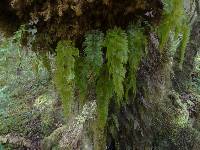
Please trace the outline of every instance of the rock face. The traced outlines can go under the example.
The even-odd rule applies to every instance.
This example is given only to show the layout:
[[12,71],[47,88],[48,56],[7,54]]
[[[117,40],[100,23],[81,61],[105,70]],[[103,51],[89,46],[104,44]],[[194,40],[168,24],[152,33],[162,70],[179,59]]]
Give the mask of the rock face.
[[39,48],[45,50],[50,48],[47,47],[54,47],[58,40],[63,39],[74,39],[77,43],[77,47],[81,43],[83,39],[83,35],[89,30],[98,29],[104,31],[115,26],[119,26],[125,29],[129,23],[133,21],[142,20],[151,24],[157,24],[161,15],[162,8],[162,4],[160,0],[125,0],[127,1],[119,0],[63,0],[57,0],[53,1],[47,0],[2,0],[0,3],[0,13],[1,11],[0,20],[0,29],[6,33],[10,33],[15,30],[21,24],[29,24],[30,28],[37,28],[37,35],[36,33],[37,41],[35,46],[35,50]]

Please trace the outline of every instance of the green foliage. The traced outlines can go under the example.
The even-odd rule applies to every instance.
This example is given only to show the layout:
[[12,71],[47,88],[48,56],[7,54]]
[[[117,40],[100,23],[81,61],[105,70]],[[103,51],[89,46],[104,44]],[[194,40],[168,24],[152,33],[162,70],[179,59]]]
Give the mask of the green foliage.
[[90,69],[88,64],[87,64],[85,59],[82,57],[80,57],[80,58],[76,60],[75,65],[75,81],[77,86],[79,90],[79,96],[81,105],[83,106],[84,103],[86,98],[88,85],[88,79],[89,69]]
[[59,41],[56,50],[57,54],[56,59],[56,65],[55,80],[55,84],[58,91],[58,93],[59,93],[63,103],[65,115],[69,115],[71,107],[72,101],[73,103],[74,91],[74,81],[75,75],[74,71],[75,63],[75,57],[77,57],[79,56],[79,52],[77,48],[75,48],[73,43],[70,41]]
[[[0,107],[0,135],[5,135],[10,133],[14,133],[19,134],[23,136],[29,136],[35,132],[44,130],[40,127],[47,123],[43,123],[43,115],[53,111],[51,108],[54,98],[51,94],[52,92],[48,92],[48,102],[48,106],[43,104],[43,105],[37,108],[34,104],[35,99],[50,89],[49,85],[50,83],[47,77],[47,73],[43,65],[34,52],[22,48],[21,41],[23,34],[23,32],[26,32],[23,25],[12,37],[3,39],[0,44]],[[39,122],[33,126],[31,124],[39,120]],[[48,126],[54,124],[48,121]],[[40,108],[46,108],[41,110]],[[47,132],[43,133],[47,135]],[[49,117],[52,118],[52,116]]]
[[113,30],[108,30],[105,39],[105,46],[107,49],[106,56],[109,74],[109,75],[112,80],[114,88],[114,90],[116,94],[118,102],[119,105],[121,100],[122,99],[124,94],[124,90],[123,83],[125,78],[126,70],[125,66],[128,60],[128,42],[127,35],[122,29],[118,28],[114,28]]
[[104,37],[103,33],[99,31],[93,31],[85,35],[85,40],[83,44],[85,47],[84,51],[86,56],[86,63],[92,68],[90,68],[93,73],[97,76],[99,75],[100,68],[102,67],[103,61],[102,46],[103,48]]
[[179,56],[180,54],[179,59],[179,68],[182,69],[182,67],[185,55],[185,50],[189,40],[190,32],[190,27],[186,24],[185,23],[182,27],[182,32],[183,36],[182,34],[182,40],[180,44],[180,46],[178,50],[179,50]]
[[137,71],[140,64],[140,62],[145,53],[145,52],[147,41],[142,28],[137,28],[132,25],[129,27],[128,34],[128,45],[129,49],[128,68],[128,74],[126,86],[126,100],[128,97],[128,93],[131,88],[133,94],[135,94],[136,90],[136,83]]
[[96,136],[94,147],[98,150],[105,149],[106,145],[106,134],[105,127],[107,122],[110,99],[112,98],[113,94],[113,83],[111,79],[110,81],[108,69],[106,65],[107,64],[105,64],[102,69],[99,79],[97,82],[96,88],[96,92],[97,110],[97,120],[95,126],[95,138]]
[[85,54],[83,58],[78,59],[77,58],[75,71],[76,75],[76,83],[79,88],[80,92],[81,103],[83,103],[84,100],[86,95],[88,84],[88,82],[92,80],[94,83],[99,75],[100,70],[103,64],[102,49],[103,45],[104,37],[103,33],[99,31],[91,31],[85,35],[85,40],[83,44],[84,48],[84,52]]
[[[175,40],[181,34],[183,34],[183,41],[183,45],[181,49],[183,50],[185,46],[186,40],[188,36],[188,34],[190,33],[184,31],[185,29],[185,25],[187,25],[187,21],[186,14],[185,15],[183,0],[163,0],[164,6],[163,16],[162,21],[159,26],[157,31],[160,41],[160,48],[162,51],[168,41],[170,33],[170,32],[174,32],[176,37]],[[182,31],[183,28],[183,33]],[[187,33],[187,35],[185,34]]]
[[100,129],[104,128],[106,124],[108,113],[108,109],[110,101],[113,95],[113,83],[109,78],[109,74],[105,65],[104,68],[103,67],[101,75],[97,83],[96,89],[97,101],[97,105],[98,125]]
[[39,55],[43,65],[49,73],[50,75],[51,73],[51,69],[52,71],[51,67],[51,63],[49,58],[49,54],[47,53],[42,53]]

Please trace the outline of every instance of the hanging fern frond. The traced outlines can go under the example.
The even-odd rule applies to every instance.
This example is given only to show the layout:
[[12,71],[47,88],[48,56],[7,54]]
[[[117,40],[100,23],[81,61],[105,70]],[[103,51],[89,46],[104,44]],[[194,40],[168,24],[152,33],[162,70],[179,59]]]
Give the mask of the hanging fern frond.
[[108,69],[109,71],[109,75],[112,80],[114,88],[114,90],[116,94],[118,102],[119,105],[122,98],[123,98],[124,92],[123,82],[124,82],[126,70],[125,66],[128,60],[128,42],[127,35],[122,29],[118,28],[114,28],[113,30],[108,30],[107,33],[105,40],[105,46],[107,49],[106,56]]
[[75,76],[74,72],[75,58],[79,56],[79,50],[73,46],[75,45],[70,41],[60,41],[57,46],[56,49],[57,56],[56,57],[56,65],[55,80],[55,84],[58,92],[62,100],[62,101],[64,108],[64,112],[66,116],[68,116],[70,112],[72,101],[73,103],[74,89],[74,80]]
[[75,68],[76,76],[76,83],[79,88],[81,103],[82,104],[84,103],[85,97],[87,92],[89,76],[92,76],[92,81],[94,81],[94,83],[99,75],[99,72],[103,64],[102,48],[103,46],[104,36],[102,32],[98,31],[91,31],[85,35],[85,40],[83,44],[84,48],[85,57],[83,57],[77,60],[76,63],[76,70]]
[[185,20],[185,16],[183,0],[163,0],[164,7],[163,16],[162,22],[160,24],[158,28],[158,33],[160,41],[160,48],[162,51],[169,39],[170,32],[175,32],[175,38],[176,36],[177,38],[181,31],[180,29]]
[[106,147],[105,143],[106,144],[105,140],[106,138],[105,127],[107,122],[109,105],[111,99],[113,95],[113,83],[111,79],[110,81],[107,65],[106,67],[106,63],[102,68],[101,74],[98,81],[97,80],[96,90],[97,108],[97,119],[95,129],[95,142],[94,146],[96,150],[98,150],[105,149]]
[[107,120],[108,112],[108,108],[110,101],[110,100],[113,95],[113,84],[111,80],[109,79],[109,75],[107,71],[107,69],[106,65],[103,69],[102,73],[98,81],[97,82],[96,90],[97,100],[97,107],[98,123],[100,128],[104,128],[105,125]]
[[143,29],[135,27],[132,25],[131,25],[128,30],[128,45],[129,49],[128,68],[128,74],[126,86],[126,100],[128,97],[128,93],[131,88],[132,90],[132,94],[135,94],[136,90],[136,77],[139,65],[140,65],[140,62],[145,53],[146,46],[147,42],[146,35],[145,37]]
[[83,44],[84,48],[85,47],[84,51],[86,56],[86,61],[91,68],[90,68],[93,73],[97,76],[98,76],[101,66],[102,68],[103,61],[103,57],[102,50],[104,39],[104,34],[102,32],[98,31],[91,31],[85,35],[85,40]]

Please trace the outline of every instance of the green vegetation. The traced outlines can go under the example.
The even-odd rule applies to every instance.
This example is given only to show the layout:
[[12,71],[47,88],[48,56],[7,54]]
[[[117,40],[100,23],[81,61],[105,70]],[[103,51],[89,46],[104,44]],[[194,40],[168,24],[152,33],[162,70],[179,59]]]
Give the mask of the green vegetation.
[[105,40],[105,45],[107,49],[106,56],[107,60],[107,64],[109,73],[109,75],[113,83],[114,89],[115,92],[117,97],[118,103],[119,104],[122,102],[120,101],[123,97],[124,93],[123,83],[125,78],[125,75],[126,71],[125,66],[128,60],[128,42],[126,33],[120,29],[115,28],[115,29],[107,31],[107,34]]
[[[189,127],[191,116],[193,114],[194,106],[200,102],[196,99],[186,98],[180,93],[175,92],[171,84],[171,76],[173,71],[172,64],[175,62],[169,58],[168,53],[178,54],[178,67],[181,69],[183,65],[186,47],[189,40],[190,32],[190,28],[183,5],[183,0],[163,0],[163,10],[161,19],[158,26],[153,26],[149,29],[142,20],[140,24],[131,24],[127,26],[110,26],[102,30],[93,30],[86,32],[80,33],[82,41],[72,40],[71,35],[67,38],[64,36],[58,39],[47,39],[55,42],[45,44],[43,48],[44,52],[39,49],[35,52],[32,51],[32,45],[35,41],[37,31],[30,29],[28,25],[20,27],[13,37],[4,39],[0,41],[0,129],[0,135],[6,135],[12,133],[18,134],[24,137],[36,141],[36,145],[44,139],[44,143],[47,144],[48,149],[59,147],[62,142],[70,143],[65,134],[70,126],[74,116],[78,114],[86,106],[88,101],[95,103],[96,114],[90,118],[96,119],[94,124],[94,122],[83,125],[78,123],[84,123],[90,119],[84,116],[89,114],[85,111],[79,118],[73,119],[79,121],[77,124],[73,122],[73,131],[77,131],[80,137],[76,137],[76,133],[72,136],[76,142],[73,146],[81,143],[80,139],[86,130],[89,130],[89,135],[94,146],[98,150],[106,149],[107,143],[119,149],[126,144],[126,137],[128,145],[125,148],[139,144],[145,147],[136,147],[136,149],[153,149],[154,144],[168,138],[171,143],[176,143],[177,139],[181,134],[179,132]],[[193,78],[193,94],[198,95],[200,87],[199,72],[199,55],[196,62],[195,78]],[[45,45],[50,45],[55,48],[54,55],[47,52]],[[52,17],[51,13],[43,14],[45,21]],[[28,35],[28,46],[23,45],[24,37]],[[64,14],[64,9],[59,6],[60,16]],[[158,40],[159,47],[157,47],[153,40]],[[51,12],[50,1],[47,10]],[[3,146],[13,147],[4,142]],[[60,34],[66,30],[58,29]],[[196,129],[191,127],[193,133]],[[109,1],[106,5],[111,5]],[[155,37],[153,32],[156,30]],[[38,136],[35,140],[34,135]],[[74,30],[71,32],[78,32]],[[2,146],[0,143],[0,150]]]
[[[1,40],[0,49],[0,136],[5,136],[9,134],[16,136],[21,136],[25,138],[30,139],[34,138],[35,135],[39,137],[34,141],[37,143],[39,139],[44,137],[51,133],[55,129],[55,124],[58,120],[62,123],[62,114],[58,107],[55,111],[54,106],[56,102],[57,97],[55,94],[54,88],[50,79],[50,75],[43,63],[38,57],[38,54],[33,52],[28,49],[23,49],[21,43],[21,39],[24,32],[26,32],[25,28],[23,25],[14,35],[13,37],[4,39]],[[3,146],[6,149],[17,149],[24,145],[18,145],[7,144]],[[13,144],[19,138],[13,138]],[[53,115],[56,112],[58,116]],[[60,119],[55,119],[58,117]]]
[[128,98],[128,94],[130,89],[132,90],[132,94],[135,95],[136,93],[136,88],[137,90],[136,83],[137,73],[140,63],[140,62],[142,58],[145,54],[147,42],[146,35],[145,37],[144,32],[142,28],[137,28],[132,25],[132,26],[129,27],[128,34],[128,38],[129,56],[128,63],[129,65],[127,81],[126,92],[126,98]]
[[187,44],[189,40],[190,32],[190,27],[188,21],[187,16],[184,9],[184,1],[182,0],[163,0],[164,6],[163,17],[162,21],[159,26],[157,30],[158,35],[160,40],[160,50],[163,50],[166,46],[167,43],[168,45],[169,36],[170,38],[170,33],[173,32],[174,34],[174,40],[176,40],[181,37],[181,41],[180,45],[177,50],[179,51],[179,67],[181,68],[183,63],[185,51]]
[[199,92],[200,94],[200,55],[198,52],[196,59],[195,58],[194,70],[192,76],[192,83],[191,90],[197,94],[197,96]]
[[75,59],[79,54],[78,49],[74,48],[74,46],[71,41],[60,41],[57,46],[56,50],[57,54],[56,59],[56,65],[55,82],[57,90],[61,97],[63,103],[65,115],[68,116],[71,110],[71,106],[74,98],[74,84],[75,72],[74,74]]

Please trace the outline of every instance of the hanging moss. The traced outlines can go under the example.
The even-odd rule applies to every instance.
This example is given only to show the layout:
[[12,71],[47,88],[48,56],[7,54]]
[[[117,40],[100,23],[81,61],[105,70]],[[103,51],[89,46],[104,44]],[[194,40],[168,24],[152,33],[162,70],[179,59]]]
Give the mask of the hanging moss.
[[96,138],[97,144],[96,142],[95,146],[97,150],[105,149],[105,141],[106,137],[105,128],[106,122],[107,124],[108,111],[110,100],[113,95],[113,83],[109,78],[108,67],[107,69],[106,65],[105,65],[102,70],[101,76],[97,82],[96,90],[97,100],[97,120],[95,132],[96,132]]
[[74,80],[75,76],[74,72],[75,58],[76,57],[80,54],[79,53],[78,49],[76,49],[71,41],[59,41],[56,50],[57,54],[56,59],[56,65],[55,80],[55,84],[59,94],[60,94],[64,108],[64,112],[66,116],[68,116],[70,112],[71,105],[73,101],[74,89]]

